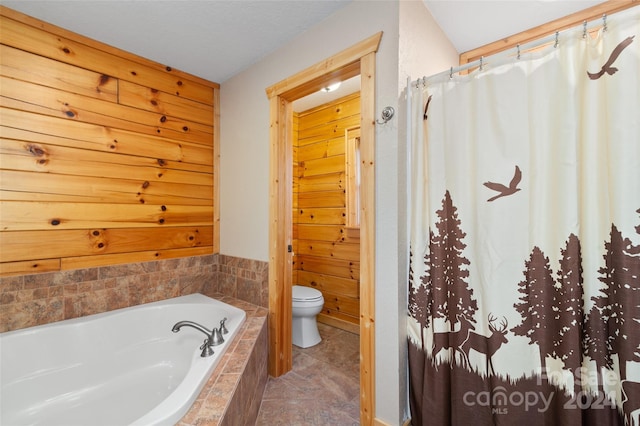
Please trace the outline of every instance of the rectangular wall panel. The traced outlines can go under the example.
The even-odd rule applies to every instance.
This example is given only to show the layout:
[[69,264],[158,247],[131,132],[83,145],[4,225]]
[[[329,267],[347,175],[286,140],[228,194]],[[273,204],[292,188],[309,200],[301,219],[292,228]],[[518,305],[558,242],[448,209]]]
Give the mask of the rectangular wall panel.
[[0,6],[0,169],[0,277],[214,253],[218,249],[216,187],[218,100],[219,85],[90,39]]

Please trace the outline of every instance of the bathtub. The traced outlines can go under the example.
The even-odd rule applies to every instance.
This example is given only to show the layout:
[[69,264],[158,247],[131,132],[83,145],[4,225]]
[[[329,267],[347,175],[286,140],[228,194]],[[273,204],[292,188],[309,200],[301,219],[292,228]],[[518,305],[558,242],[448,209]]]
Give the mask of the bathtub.
[[[0,426],[29,425],[96,425],[173,425],[181,419],[195,400],[246,317],[242,310],[198,293],[167,300],[0,334]],[[195,328],[183,327],[177,334],[170,331],[176,322],[184,320],[194,321],[209,329],[216,327],[225,316],[228,331],[223,344],[214,347],[214,355],[203,359],[200,348],[206,336]]]

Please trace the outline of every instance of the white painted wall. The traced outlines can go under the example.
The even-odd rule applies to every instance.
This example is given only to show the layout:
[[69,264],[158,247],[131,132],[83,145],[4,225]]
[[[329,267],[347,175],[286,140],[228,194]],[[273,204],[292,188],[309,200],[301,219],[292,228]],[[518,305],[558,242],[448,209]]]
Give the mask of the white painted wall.
[[229,255],[268,261],[269,104],[265,92],[266,88],[380,31],[384,32],[378,55],[378,98],[397,102],[397,65],[398,3],[394,1],[355,1],[250,68],[223,83],[221,87],[221,185],[220,189],[221,223],[221,253]]
[[452,66],[457,67],[459,59],[459,54],[451,42],[440,28],[422,1],[402,1],[400,7],[400,27],[399,64],[401,83],[406,83],[406,77],[409,76],[414,79],[432,75],[439,72],[447,70]]
[[[397,303],[397,317],[391,318],[390,314],[384,315],[389,324],[381,323],[378,316],[383,314],[381,311],[376,314],[377,333],[388,339],[392,336],[397,345],[397,365],[400,391],[408,392],[408,377],[405,373],[408,367],[407,340],[406,328],[408,287],[408,207],[409,203],[407,189],[408,172],[407,107],[407,79],[413,80],[440,72],[458,64],[458,53],[435,21],[422,1],[401,1],[399,15],[399,78],[398,82],[399,92],[399,115],[401,120],[398,131],[397,174],[398,193],[396,218],[398,222],[397,239],[397,286],[382,289],[378,285],[377,296]],[[377,353],[382,349],[377,348]]]
[[[269,167],[269,105],[264,89],[380,31],[384,32],[377,56],[376,110],[379,114],[384,106],[393,106],[398,113],[389,123],[377,127],[376,156],[376,358],[376,417],[391,425],[401,424],[406,414],[406,336],[404,325],[406,306],[406,180],[405,165],[406,159],[404,91],[408,75],[429,73],[436,63],[445,62],[441,69],[451,66],[450,42],[441,40],[441,34],[421,1],[376,1],[356,0],[255,65],[223,83],[221,89],[221,174],[220,178],[221,254],[268,261]],[[441,60],[436,44],[445,44],[446,61]],[[414,46],[430,46],[424,51],[426,58]]]

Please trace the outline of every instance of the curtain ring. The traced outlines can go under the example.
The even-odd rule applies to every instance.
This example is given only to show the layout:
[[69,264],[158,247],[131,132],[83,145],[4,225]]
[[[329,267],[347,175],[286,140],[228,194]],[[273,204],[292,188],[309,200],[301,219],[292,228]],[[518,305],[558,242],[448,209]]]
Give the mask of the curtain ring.
[[587,20],[584,20],[583,23],[583,36],[582,34],[583,39],[587,37]]
[[521,59],[521,55],[520,44],[517,44],[517,59],[519,60]]
[[483,56],[481,56],[480,59],[479,70],[482,71],[483,71]]
[[605,14],[604,13],[602,18],[603,20],[603,30],[605,33],[608,29],[607,24],[607,15]]
[[554,48],[557,48],[559,44],[559,33],[557,30],[555,34],[555,39]]
[[449,79],[453,79],[453,67],[450,68]]

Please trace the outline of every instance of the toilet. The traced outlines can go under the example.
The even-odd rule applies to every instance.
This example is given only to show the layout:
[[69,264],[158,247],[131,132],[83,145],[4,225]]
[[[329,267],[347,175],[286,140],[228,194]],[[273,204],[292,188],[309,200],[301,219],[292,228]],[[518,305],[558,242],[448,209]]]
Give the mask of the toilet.
[[317,314],[323,309],[324,299],[321,292],[315,289],[304,286],[294,285],[292,288],[292,343],[301,348],[305,348],[313,346],[321,342],[321,338],[318,329],[316,319]]

